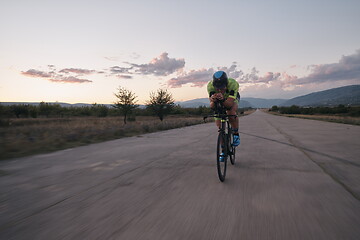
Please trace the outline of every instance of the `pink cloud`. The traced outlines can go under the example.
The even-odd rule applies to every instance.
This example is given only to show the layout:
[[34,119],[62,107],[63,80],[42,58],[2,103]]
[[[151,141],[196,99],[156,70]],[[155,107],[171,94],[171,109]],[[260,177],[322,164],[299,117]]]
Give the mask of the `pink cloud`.
[[75,77],[69,76],[71,77],[63,77],[48,79],[48,80],[52,82],[63,83],[88,83],[93,81],[85,79],[80,79]]
[[132,79],[133,77],[129,75],[116,75],[118,78],[123,79]]
[[283,87],[287,87],[295,84],[298,78],[297,76],[293,75],[289,75],[288,73],[284,72],[281,75],[281,83]]
[[151,60],[150,63],[146,64],[141,64],[127,63],[129,64],[134,68],[135,72],[135,73],[147,75],[152,74],[156,76],[166,76],[171,74],[185,67],[185,61],[182,57],[181,59],[169,58],[167,52],[164,52],[158,57]]
[[67,68],[60,70],[59,73],[70,73],[85,74],[90,74],[95,72],[95,70],[82,69],[78,68]]
[[20,73],[26,76],[33,77],[48,78],[52,76],[50,73],[48,73],[41,71],[33,69],[31,69],[25,72],[22,72]]
[[38,77],[43,78],[51,82],[64,83],[88,83],[93,81],[86,79],[81,79],[73,76],[69,76],[65,77],[61,74],[58,73],[64,73],[64,72],[68,73],[72,72],[73,73],[85,73],[87,72],[83,70],[85,69],[73,69],[75,68],[67,69],[71,71],[68,71],[62,70],[57,73],[55,70],[53,65],[48,65],[51,71],[47,72],[31,69],[25,72],[21,72],[23,75],[31,77]]
[[312,73],[307,76],[297,79],[296,84],[320,83],[323,82],[348,81],[360,81],[360,50],[357,50],[355,54],[350,55],[346,56],[342,56],[338,63],[325,64],[311,65],[308,67]]
[[268,83],[279,80],[279,79],[281,75],[280,73],[267,72],[264,76],[259,78],[258,81],[259,82],[264,83]]
[[237,68],[236,62],[234,62],[229,68],[227,67],[220,67],[216,70],[212,68],[206,69],[205,68],[197,70],[192,70],[188,72],[183,72],[177,77],[171,78],[173,79],[168,80],[168,86],[172,88],[177,88],[190,83],[192,88],[193,87],[202,87],[210,81],[212,80],[213,73],[219,70],[225,71],[228,75],[230,77],[235,79],[243,75],[243,72]]
[[177,88],[182,86],[183,85],[190,83],[192,84],[192,87],[201,87],[208,83],[207,82],[211,80],[214,72],[215,71],[211,68],[209,69],[191,70],[191,71],[180,76],[171,79],[167,82],[169,87],[173,88]]

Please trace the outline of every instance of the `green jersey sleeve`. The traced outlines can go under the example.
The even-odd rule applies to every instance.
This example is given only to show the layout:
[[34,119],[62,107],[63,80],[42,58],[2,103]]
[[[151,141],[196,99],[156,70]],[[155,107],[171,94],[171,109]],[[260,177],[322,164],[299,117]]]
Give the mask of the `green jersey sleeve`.
[[227,88],[229,92],[229,96],[228,97],[235,99],[237,98],[237,94],[239,89],[239,84],[235,79],[229,78],[229,82],[228,83]]

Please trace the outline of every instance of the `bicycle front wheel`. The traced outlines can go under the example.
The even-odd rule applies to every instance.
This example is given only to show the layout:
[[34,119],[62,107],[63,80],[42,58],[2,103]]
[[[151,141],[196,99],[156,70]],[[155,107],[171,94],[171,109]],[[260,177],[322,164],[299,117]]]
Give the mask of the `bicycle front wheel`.
[[233,141],[233,135],[234,134],[230,133],[228,135],[228,148],[230,159],[231,164],[234,165],[235,163],[235,155],[236,147],[235,147],[232,145]]
[[225,180],[227,164],[227,155],[228,157],[227,150],[227,140],[224,133],[220,132],[218,137],[217,146],[217,159],[216,157],[217,163],[217,168],[218,176],[221,182],[222,182]]

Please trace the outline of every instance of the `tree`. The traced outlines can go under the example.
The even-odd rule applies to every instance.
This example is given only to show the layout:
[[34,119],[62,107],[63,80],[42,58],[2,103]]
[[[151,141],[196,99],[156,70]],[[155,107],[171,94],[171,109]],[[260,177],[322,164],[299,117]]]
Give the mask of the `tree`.
[[270,110],[270,111],[277,112],[279,111],[279,107],[276,105],[272,106],[272,108]]
[[32,118],[37,118],[39,110],[38,106],[30,105],[29,108],[29,113]]
[[150,100],[146,102],[147,108],[148,109],[157,115],[162,122],[163,120],[165,115],[169,114],[174,106],[174,100],[171,93],[166,90],[162,89],[159,89],[155,92],[151,92],[150,95]]
[[48,103],[46,103],[42,101],[39,105],[39,115],[40,115],[44,116],[49,117],[50,114],[52,109],[51,105]]
[[113,107],[119,109],[124,116],[124,124],[126,124],[128,114],[131,113],[132,110],[137,108],[139,106],[135,104],[137,101],[135,100],[137,97],[133,92],[122,87],[119,87],[117,93],[114,93],[118,100],[115,102],[114,103]]
[[20,118],[21,117],[19,116],[28,117],[29,110],[28,109],[28,105],[20,104],[18,105],[11,105],[11,111],[15,114],[16,118]]
[[94,103],[91,108],[93,115],[97,116],[98,117],[106,117],[108,115],[108,111],[109,111],[108,107],[104,105],[100,105],[96,103]]

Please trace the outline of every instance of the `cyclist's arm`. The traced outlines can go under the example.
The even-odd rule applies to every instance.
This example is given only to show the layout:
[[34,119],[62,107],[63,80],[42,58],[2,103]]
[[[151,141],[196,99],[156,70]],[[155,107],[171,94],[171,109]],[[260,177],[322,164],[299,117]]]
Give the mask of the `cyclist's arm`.
[[223,101],[224,99],[223,95],[221,93],[217,93],[212,91],[212,92],[209,93],[209,98],[210,102]]
[[208,81],[207,87],[207,91],[209,96],[209,100],[210,102],[214,102],[216,99],[216,94],[215,94],[216,92],[213,86],[212,85],[212,81],[210,81],[209,83]]
[[231,109],[235,102],[235,99],[229,96],[224,102],[223,104],[225,108],[230,109]]
[[216,100],[216,96],[214,91],[210,91],[212,92],[209,92],[209,98],[210,102],[212,102]]
[[229,95],[224,103],[224,106],[229,109],[233,106],[237,98],[238,91],[239,87],[239,84],[234,80],[232,78],[229,87]]

